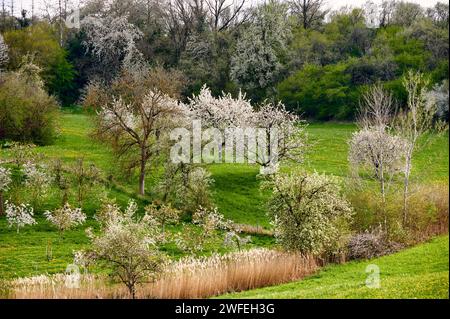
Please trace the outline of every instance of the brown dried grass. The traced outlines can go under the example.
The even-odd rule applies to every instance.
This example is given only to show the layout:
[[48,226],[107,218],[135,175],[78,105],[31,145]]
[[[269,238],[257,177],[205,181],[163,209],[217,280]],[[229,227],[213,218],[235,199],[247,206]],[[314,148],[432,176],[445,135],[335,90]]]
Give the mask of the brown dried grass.
[[[235,292],[276,285],[299,280],[316,272],[319,268],[315,258],[298,254],[264,249],[256,249],[248,251],[235,253],[222,256],[217,255],[207,258],[196,259],[190,258],[182,260],[170,266],[156,282],[143,285],[139,287],[137,297],[143,299],[196,299],[207,298],[231,292]],[[114,284],[108,284],[105,278],[84,275],[79,289],[68,288],[65,284],[66,277],[62,275],[51,277],[44,276],[27,279],[16,280],[13,284],[12,298],[21,299],[114,299],[129,298],[128,292],[122,285]]]

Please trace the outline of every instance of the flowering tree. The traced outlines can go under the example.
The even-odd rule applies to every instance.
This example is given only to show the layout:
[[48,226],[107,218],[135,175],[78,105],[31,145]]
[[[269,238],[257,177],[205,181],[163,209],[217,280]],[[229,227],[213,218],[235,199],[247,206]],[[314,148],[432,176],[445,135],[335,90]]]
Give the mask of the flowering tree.
[[103,73],[108,80],[120,71],[121,67],[133,68],[137,62],[139,64],[142,60],[142,54],[137,47],[137,41],[141,39],[143,35],[141,31],[134,25],[128,22],[126,16],[116,17],[112,15],[108,15],[104,17],[89,16],[83,20],[81,27],[86,36],[86,40],[84,44],[88,52],[91,52],[102,66]]
[[193,215],[192,221],[195,226],[189,226],[185,225],[182,232],[180,232],[175,235],[175,243],[178,248],[191,254],[198,253],[204,251],[206,245],[212,241],[215,237],[217,230],[225,230],[230,229],[232,223],[226,220],[222,214],[220,214],[217,208],[211,209],[200,207]]
[[237,98],[233,98],[231,94],[225,94],[217,98],[213,96],[210,89],[205,84],[202,88],[199,94],[190,99],[189,104],[191,111],[191,115],[193,119],[201,120],[203,125],[207,127],[212,127],[223,130],[230,127],[245,127],[249,125],[253,112],[253,108],[249,100],[247,100],[244,94],[240,93]]
[[408,94],[406,109],[397,117],[396,126],[398,133],[407,141],[407,145],[405,153],[404,182],[404,192],[403,223],[406,224],[408,217],[408,200],[410,188],[410,179],[413,165],[412,161],[414,155],[418,148],[423,136],[434,129],[438,131],[446,129],[446,126],[442,123],[434,123],[435,114],[437,110],[436,101],[430,98],[428,91],[429,79],[419,72],[410,71],[403,79],[403,84]]
[[284,53],[290,32],[287,20],[287,8],[286,4],[275,1],[269,1],[268,3],[258,6],[254,13],[253,22],[243,33],[236,45],[236,53],[232,56],[231,63],[231,78],[247,91],[265,90],[271,87],[277,79],[280,73],[282,67],[280,62],[280,58]]
[[209,208],[211,207],[211,187],[214,183],[214,179],[211,177],[211,173],[206,170],[202,168],[196,168],[192,170],[188,176],[188,182],[186,190],[185,198],[187,202],[187,206],[186,207],[188,211],[194,211],[200,208],[200,207]]
[[208,208],[212,207],[211,192],[211,187],[214,182],[214,180],[209,172],[203,168],[190,164],[183,164],[185,163],[175,164],[169,163],[166,167],[164,176],[157,188],[159,196],[163,203],[171,203],[176,207],[188,213],[194,213],[200,206]]
[[243,237],[239,234],[242,232],[238,229],[236,230],[232,230],[228,231],[225,235],[224,242],[224,247],[237,248],[239,252],[240,250],[241,252],[242,247],[252,242],[251,236]]
[[3,216],[4,212],[4,197],[3,199],[4,194],[9,188],[9,186],[12,181],[11,176],[11,172],[8,168],[0,167],[0,216]]
[[[234,98],[229,94],[217,98],[212,95],[210,89],[204,86],[199,95],[192,98],[189,105],[191,110],[190,117],[195,120],[201,120],[201,124],[209,128],[215,128],[226,134],[226,130],[236,128],[253,130],[256,139],[257,132],[262,131],[267,136],[263,136],[266,141],[271,141],[262,148],[254,149],[249,148],[250,142],[244,145],[248,155],[253,157],[256,163],[274,173],[276,169],[273,162],[292,161],[297,163],[302,160],[307,144],[306,126],[298,116],[289,112],[282,103],[275,104],[271,103],[263,103],[256,111],[252,106],[250,102],[244,94],[239,94],[237,98]],[[276,154],[271,154],[273,145],[276,145]]]
[[269,212],[275,226],[276,237],[286,249],[299,251],[305,253],[320,254],[324,252],[336,252],[343,247],[348,223],[352,215],[352,210],[349,203],[342,197],[338,183],[335,179],[318,173],[310,174],[297,171],[290,174],[278,174],[262,186],[272,190],[273,192],[268,204]]
[[158,240],[159,228],[153,217],[146,214],[143,218],[137,217],[137,204],[131,200],[127,208],[123,213],[116,205],[109,205],[109,210],[105,215],[110,216],[102,222],[100,234],[96,236],[90,231],[88,234],[92,241],[92,249],[93,255],[97,261],[102,261],[111,268],[113,272],[128,289],[132,298],[136,298],[136,289],[138,284],[145,282],[153,278],[161,269],[164,260],[162,254],[158,250],[156,244]]
[[153,217],[161,227],[162,228],[162,232],[164,235],[165,231],[165,226],[168,224],[174,224],[178,223],[181,214],[178,210],[173,208],[169,205],[162,205],[161,207],[157,207],[157,205],[153,204],[146,207],[145,210],[148,215]]
[[26,179],[24,184],[30,189],[34,204],[37,205],[40,198],[46,194],[49,187],[51,183],[51,178],[46,170],[45,166],[32,163],[27,163],[23,165],[23,171]]
[[25,164],[34,162],[37,158],[38,155],[36,154],[35,150],[36,146],[32,144],[20,144],[22,143],[13,142],[10,146],[11,161],[16,165],[19,170]]
[[122,157],[127,155],[134,150],[138,151],[139,158],[130,163],[131,167],[139,167],[139,194],[145,195],[145,179],[149,162],[151,158],[160,154],[166,145],[166,141],[170,128],[175,127],[180,117],[182,117],[185,111],[181,104],[166,91],[172,93],[165,85],[165,81],[160,78],[161,74],[156,72],[146,75],[151,77],[154,76],[157,83],[152,87],[148,88],[142,88],[145,93],[141,93],[131,92],[133,98],[118,97],[112,103],[108,103],[102,106],[98,114],[98,134],[103,137],[109,138],[117,150],[117,154]]
[[[277,104],[267,103],[263,104],[253,118],[254,126],[259,129],[263,129],[267,133],[267,138],[271,143],[267,143],[267,150],[257,157],[257,163],[264,168],[269,169],[268,173],[275,173],[278,169],[273,166],[275,162],[282,161],[288,161],[296,163],[302,162],[308,143],[308,137],[306,131],[306,125],[304,121],[301,121],[300,117],[286,110],[285,106],[281,102]],[[277,144],[276,150],[276,154],[272,154],[272,147],[268,144]]]
[[30,205],[26,204],[22,204],[17,206],[14,204],[7,201],[6,204],[6,216],[8,221],[9,227],[16,227],[18,233],[20,232],[20,228],[22,228],[28,225],[35,225],[36,223],[34,217],[34,210]]
[[388,189],[394,175],[401,173],[404,166],[404,156],[406,148],[406,141],[402,138],[392,134],[378,127],[379,128],[367,128],[353,134],[353,136],[349,144],[350,146],[349,160],[357,173],[362,168],[371,171],[374,179],[378,181],[380,185],[380,189],[383,200],[385,202]]
[[86,215],[82,212],[81,208],[72,208],[67,202],[63,207],[56,210],[52,212],[48,211],[44,213],[48,221],[58,228],[59,232],[62,233],[70,229],[83,224],[86,220]]
[[364,95],[359,113],[358,122],[361,131],[354,133],[350,142],[349,161],[357,175],[361,169],[371,172],[374,179],[379,182],[383,203],[385,204],[387,192],[394,175],[401,173],[404,163],[404,158],[407,144],[406,140],[399,136],[394,134],[392,128],[392,124],[394,117],[394,101],[392,95],[384,90],[380,83],[370,88]]

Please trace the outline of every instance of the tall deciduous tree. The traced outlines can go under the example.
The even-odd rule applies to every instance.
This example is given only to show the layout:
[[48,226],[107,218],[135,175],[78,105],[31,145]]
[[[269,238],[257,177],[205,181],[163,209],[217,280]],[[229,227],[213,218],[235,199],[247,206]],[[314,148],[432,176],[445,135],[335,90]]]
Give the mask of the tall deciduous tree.
[[301,25],[304,29],[308,29],[313,28],[321,24],[328,12],[324,7],[326,0],[290,0],[289,3],[291,9],[294,15],[296,15]]
[[424,11],[420,4],[409,2],[401,1],[396,3],[392,19],[394,24],[407,27],[412,25],[414,23],[419,19],[424,17]]
[[212,29],[216,32],[226,30],[234,24],[239,24],[246,19],[246,13],[242,14],[247,0],[205,0],[208,8],[209,13],[209,17]]
[[432,19],[435,24],[441,27],[447,27],[448,29],[449,23],[449,3],[439,2],[432,8],[428,8],[426,13],[428,17]]
[[134,74],[126,73],[115,85],[119,87],[115,93],[119,93],[112,101],[108,101],[100,108],[98,119],[98,135],[111,141],[116,150],[119,157],[129,156],[135,152],[140,155],[137,157],[131,156],[129,168],[139,167],[139,191],[140,195],[145,195],[145,180],[149,163],[152,158],[162,154],[164,143],[170,129],[176,125],[179,118],[183,116],[185,110],[177,100],[177,79],[176,74],[170,74],[161,69],[151,70],[141,70]]
[[394,117],[395,107],[393,98],[391,94],[384,90],[380,83],[370,88],[363,97],[360,111],[359,120],[360,131],[354,134],[350,143],[350,149],[349,160],[356,170],[362,168],[366,168],[371,172],[373,177],[380,185],[380,191],[383,203],[385,206],[386,198],[390,184],[394,175],[400,173],[403,166],[403,161],[407,143],[404,139],[392,133],[392,124]]
[[390,25],[392,21],[392,18],[395,7],[395,0],[386,0],[381,3],[380,8],[379,16],[380,26],[382,27],[386,27]]
[[231,77],[238,85],[249,93],[253,99],[260,99],[271,89],[278,78],[282,69],[281,59],[285,53],[287,41],[290,35],[290,30],[287,19],[287,5],[273,0],[265,4],[260,6],[255,9],[254,17],[249,26],[243,33],[238,42],[236,48],[236,53],[232,56],[231,63]]
[[[301,121],[300,117],[286,110],[285,106],[281,103],[276,104],[272,103],[263,103],[256,111],[252,106],[249,100],[241,92],[236,99],[229,94],[227,94],[217,98],[213,97],[210,90],[205,86],[198,96],[194,96],[190,101],[191,115],[193,119],[201,120],[204,127],[219,129],[223,134],[228,128],[251,129],[256,135],[256,130],[266,132],[267,149],[258,149],[251,150],[248,143],[245,146],[248,155],[256,159],[256,163],[262,166],[263,169],[274,169],[273,165],[280,161],[284,161],[301,162],[307,146],[307,136],[304,123]],[[276,143],[276,154],[272,154],[273,147]]]
[[405,154],[404,181],[404,192],[403,221],[405,225],[408,221],[408,201],[410,193],[410,181],[413,164],[413,158],[421,142],[421,138],[426,134],[435,128],[442,131],[445,127],[433,122],[437,109],[436,102],[429,98],[428,90],[429,80],[423,73],[410,71],[403,79],[403,84],[408,94],[407,103],[402,113],[398,116],[396,125],[398,132],[407,140],[407,146]]
[[141,31],[134,25],[128,22],[126,16],[117,17],[112,15],[108,15],[103,18],[92,16],[83,19],[82,29],[85,33],[86,39],[83,43],[87,51],[93,55],[101,66],[101,77],[106,80],[110,80],[119,73],[122,67],[129,69],[142,62],[142,54],[137,46],[137,41],[141,39],[143,35]]

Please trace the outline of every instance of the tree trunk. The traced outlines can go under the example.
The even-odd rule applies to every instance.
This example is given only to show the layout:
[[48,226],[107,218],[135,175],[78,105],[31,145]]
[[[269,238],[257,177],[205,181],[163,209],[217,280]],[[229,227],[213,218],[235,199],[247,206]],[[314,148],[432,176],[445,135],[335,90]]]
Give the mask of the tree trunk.
[[407,222],[408,214],[408,198],[409,188],[410,168],[410,164],[408,160],[407,169],[407,170],[405,174],[404,186],[403,203],[403,225],[405,226]]
[[128,283],[127,286],[128,289],[131,297],[133,300],[136,299],[136,288],[134,283]]
[[146,168],[146,154],[145,150],[142,150],[141,153],[140,169],[139,188],[139,194],[142,196],[146,195],[145,194],[145,186]]
[[412,166],[412,150],[410,150],[408,154],[407,153],[405,172],[404,188],[403,201],[403,223],[404,227],[407,223],[408,215],[408,204],[409,184]]
[[381,179],[381,185],[382,203],[382,208],[384,223],[385,232],[388,232],[387,214],[386,211],[386,193],[385,184],[384,169],[382,164],[381,166],[381,171],[380,169]]

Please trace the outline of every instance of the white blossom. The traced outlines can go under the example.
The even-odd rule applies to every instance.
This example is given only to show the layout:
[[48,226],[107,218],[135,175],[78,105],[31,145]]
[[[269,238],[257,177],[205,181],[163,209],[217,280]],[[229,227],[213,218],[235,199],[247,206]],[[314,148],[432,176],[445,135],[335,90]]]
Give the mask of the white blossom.
[[3,36],[0,33],[0,70],[1,70],[7,65],[9,61],[9,57],[8,52],[9,54],[9,49],[7,45],[4,40]]
[[342,197],[338,181],[334,178],[316,173],[311,174],[295,171],[289,174],[279,173],[270,180],[264,183],[264,187],[274,191],[269,201],[269,212],[275,227],[276,238],[285,248],[305,253],[320,254],[326,252],[336,252],[345,246],[346,230],[344,226],[349,224],[352,214],[352,209],[349,203]]
[[404,159],[407,143],[403,138],[389,133],[382,128],[367,128],[355,133],[350,142],[350,149],[349,160],[352,165],[358,166],[364,168],[369,169],[377,179],[387,179],[394,174],[401,172],[404,164]]
[[52,212],[48,211],[44,213],[44,214],[48,221],[57,227],[60,232],[65,231],[82,224],[86,221],[86,215],[82,212],[81,208],[72,208],[67,202],[63,207],[56,210]]
[[257,7],[252,23],[248,29],[244,31],[236,46],[236,52],[231,59],[231,75],[232,79],[246,89],[264,89],[270,87],[276,80],[282,68],[280,60],[280,53],[284,52],[287,41],[291,33],[287,19],[287,8],[286,4],[275,1],[270,2]]
[[239,250],[244,246],[252,242],[252,240],[250,236],[245,237],[241,237],[237,231],[230,231],[226,233],[224,240],[224,245],[225,247],[236,248]]
[[[228,129],[236,128],[257,130],[264,130],[267,135],[273,134],[273,140],[267,142],[267,150],[253,150],[253,152],[258,152],[257,161],[263,168],[262,172],[276,172],[278,168],[277,162],[285,160],[299,162],[303,159],[304,151],[307,144],[307,136],[304,123],[298,116],[286,110],[286,107],[281,103],[276,104],[270,103],[264,103],[260,105],[258,110],[255,110],[244,94],[240,93],[237,98],[233,98],[230,94],[224,94],[219,97],[214,97],[208,87],[204,86],[198,96],[194,96],[190,101],[191,116],[193,120],[201,120],[201,124],[209,128],[218,128],[223,134]],[[277,148],[277,154],[270,154],[270,148],[274,143]],[[252,151],[246,144],[248,154]]]
[[274,174],[279,170],[279,161],[291,161],[297,163],[302,162],[308,141],[305,123],[296,115],[286,110],[286,107],[281,102],[277,104],[267,103],[263,104],[253,118],[254,126],[259,129],[264,129],[269,136],[272,132],[276,132],[274,139],[269,142],[272,144],[276,144],[277,154],[269,154],[270,150],[267,151],[268,154],[259,154],[259,163],[262,167],[262,174]]
[[[157,127],[161,129],[168,124],[169,115],[174,122],[178,116],[182,116],[186,111],[185,107],[178,101],[163,93],[157,90],[150,90],[146,95],[143,100],[138,106],[125,103],[122,98],[115,99],[112,103],[102,106],[98,114],[101,121],[102,130],[113,132],[128,132],[135,138],[146,133],[145,130],[149,130],[153,127]],[[154,121],[148,121],[150,117]]]
[[136,297],[136,285],[145,281],[154,275],[159,271],[162,263],[162,259],[161,255],[158,251],[156,244],[160,233],[159,229],[155,223],[148,223],[153,219],[146,214],[142,219],[137,216],[137,205],[135,201],[130,201],[128,207],[123,212],[114,205],[107,206],[112,210],[103,215],[111,216],[102,223],[101,233],[98,235],[94,235],[91,230],[88,235],[91,239],[93,248],[91,254],[96,260],[104,262],[111,267],[114,272],[127,287],[132,297]]
[[4,168],[5,167],[0,167],[0,192],[7,191],[12,180],[11,177],[11,173],[10,169]]
[[205,84],[198,95],[193,97],[190,101],[191,116],[195,119],[202,121],[202,125],[222,129],[233,127],[244,127],[248,126],[253,115],[253,108],[250,102],[246,98],[241,92],[235,100],[230,94],[224,94],[220,97],[216,98],[212,96],[211,91]]
[[20,229],[28,225],[35,225],[36,223],[34,217],[34,209],[30,205],[26,204],[22,204],[17,206],[14,204],[7,201],[6,204],[6,216],[8,221],[9,227],[17,227],[17,233],[19,233]]
[[51,183],[51,178],[47,172],[45,166],[39,165],[32,163],[27,163],[23,165],[23,171],[26,179],[25,183],[27,187],[36,188],[41,194],[45,194],[47,190]]
[[[103,18],[90,16],[82,20],[82,29],[85,33],[87,39],[84,43],[87,49],[93,53],[103,65],[112,65],[116,64],[116,67],[124,66],[131,69],[136,63],[140,63],[142,59],[142,54],[137,47],[137,41],[141,39],[143,34],[137,27],[127,21],[127,16],[115,17],[110,15]],[[119,70],[110,70],[113,72]]]

